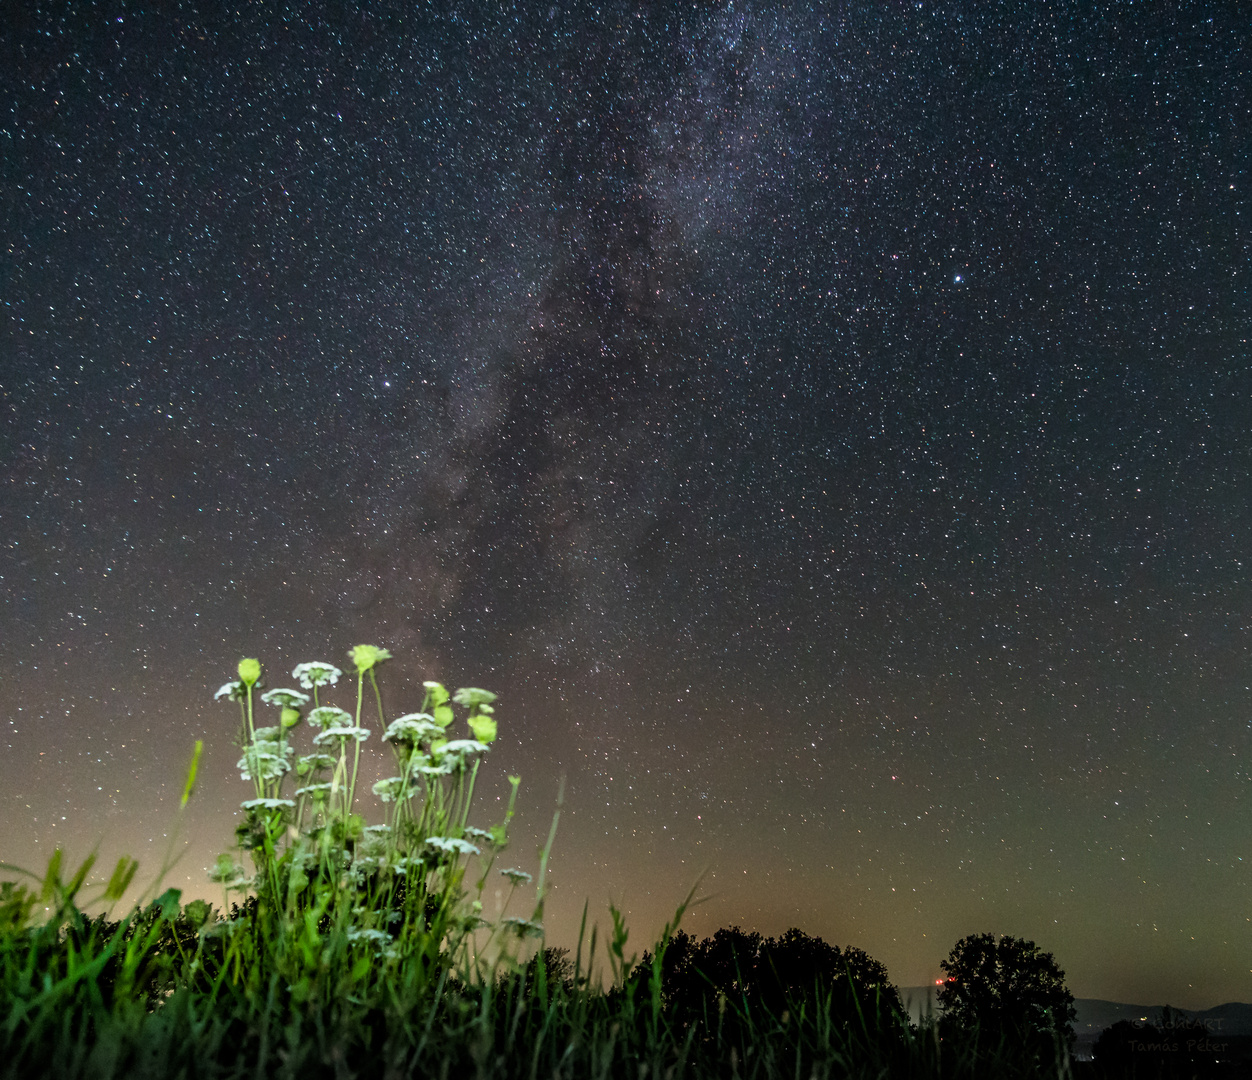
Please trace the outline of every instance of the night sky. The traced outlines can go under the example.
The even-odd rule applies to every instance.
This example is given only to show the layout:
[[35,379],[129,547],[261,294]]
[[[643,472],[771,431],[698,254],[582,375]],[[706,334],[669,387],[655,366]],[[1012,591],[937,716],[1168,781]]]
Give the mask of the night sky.
[[[1055,954],[1075,995],[1199,1007],[1252,998],[1252,586],[1252,379],[1249,20],[1236,4],[940,3],[318,3],[7,5],[0,14],[0,406],[0,859],[39,869],[54,847],[137,856],[150,880],[168,849],[183,856],[165,882],[212,898],[204,870],[229,843],[240,798],[235,706],[211,700],[244,654],[264,661],[268,686],[291,685],[290,667],[374,642],[397,656],[379,671],[390,716],[419,708],[422,678],[496,690],[501,734],[481,776],[479,824],[498,815],[510,772],[523,777],[511,864],[533,870],[565,777],[547,920],[550,944],[572,945],[584,900],[603,929],[616,900],[642,950],[696,881],[707,898],[684,923],[700,935],[730,923],[772,934],[790,927],[870,951],[902,986],[929,982],[958,937],[985,930],[1030,938]],[[175,830],[185,767],[195,738],[207,740],[200,789]],[[375,731],[369,778],[391,773]]]

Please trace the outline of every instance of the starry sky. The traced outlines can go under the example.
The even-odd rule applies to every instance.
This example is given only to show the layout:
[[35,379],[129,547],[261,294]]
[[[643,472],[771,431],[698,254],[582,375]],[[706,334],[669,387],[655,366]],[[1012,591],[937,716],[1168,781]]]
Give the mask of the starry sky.
[[[273,687],[301,660],[337,661],[362,640],[396,654],[380,675],[391,716],[419,707],[422,678],[497,690],[501,733],[479,785],[482,824],[498,815],[510,772],[523,777],[511,862],[533,871],[565,778],[547,919],[550,943],[572,945],[583,903],[604,927],[610,899],[624,908],[640,950],[698,882],[689,930],[790,928],[867,949],[902,986],[929,982],[958,937],[985,930],[1028,937],[1054,953],[1076,995],[1199,1007],[1252,998],[1251,361],[1248,20],[1229,4],[970,2],[504,3],[7,4],[0,19],[0,417],[0,860],[38,868],[58,843],[75,856],[132,854],[190,895],[213,896],[203,871],[229,842],[239,799],[234,707],[211,700],[241,655],[261,657]],[[175,812],[193,740],[207,740],[200,787],[184,815]],[[370,778],[390,773],[375,741]]]

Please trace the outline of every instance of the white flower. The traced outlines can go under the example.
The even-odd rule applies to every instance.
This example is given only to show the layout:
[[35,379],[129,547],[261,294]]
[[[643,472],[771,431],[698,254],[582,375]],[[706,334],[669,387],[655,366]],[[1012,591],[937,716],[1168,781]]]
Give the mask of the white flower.
[[331,727],[315,736],[313,742],[318,745],[327,744],[337,739],[345,742],[350,738],[358,742],[364,742],[368,737],[371,730],[359,727]]
[[280,728],[276,726],[270,727],[263,727],[255,729],[254,734],[254,741],[258,744],[267,743],[278,743],[281,739],[281,732]]
[[366,942],[377,945],[381,945],[389,943],[391,939],[389,935],[382,931],[370,928],[350,929],[346,935],[348,941],[353,943]]
[[452,700],[463,706],[472,707],[478,705],[489,705],[497,699],[497,694],[479,688],[469,687],[458,689],[454,694]]
[[239,701],[244,699],[246,691],[243,682],[238,680],[225,683],[218,689],[214,696],[214,700],[220,700],[224,698],[230,700]]
[[295,791],[295,795],[299,797],[307,795],[316,800],[321,800],[329,796],[332,789],[332,784],[328,782],[309,785],[300,788]]
[[442,761],[438,763],[433,763],[425,759],[415,759],[410,763],[410,771],[415,774],[430,776],[437,776],[448,775],[453,771],[454,763],[450,761]]
[[[236,766],[241,770],[242,780],[250,780],[256,777],[266,781],[277,779],[290,770],[290,764],[284,757],[272,752],[264,745],[248,747]],[[290,753],[291,747],[285,748]]]
[[486,753],[490,748],[487,744],[471,739],[451,740],[439,748],[439,753],[443,755],[469,758],[479,754]]
[[515,868],[509,868],[500,870],[501,874],[510,880],[511,884],[515,886],[522,884],[527,884],[532,880],[532,876],[528,873],[522,870]]
[[311,711],[308,716],[309,722],[324,729],[335,727],[345,728],[353,726],[354,722],[352,715],[340,708],[333,706],[322,706]]
[[433,748],[432,754],[436,762],[448,764],[452,770],[461,768],[476,756],[485,753],[490,749],[488,745],[473,739],[462,739],[451,741]]
[[475,855],[480,854],[480,849],[467,841],[461,839],[448,837],[433,836],[426,838],[426,844],[448,854],[454,854]]
[[476,840],[486,843],[494,843],[494,838],[490,832],[473,826],[466,826],[463,830],[463,836],[472,840]]
[[327,754],[316,753],[298,758],[296,764],[297,775],[304,776],[310,773],[334,768],[337,759]]
[[330,664],[322,662],[306,662],[297,665],[292,672],[292,678],[298,680],[305,689],[310,689],[322,685],[336,685],[342,673],[340,669]]
[[309,701],[308,696],[298,691],[285,688],[274,688],[260,695],[263,702],[272,705],[295,708],[301,707]]
[[295,804],[293,800],[276,798],[259,798],[242,802],[241,807],[246,810],[263,809],[294,808]]
[[[403,777],[391,777],[375,783],[372,790],[385,804],[396,801],[405,787],[406,783]],[[415,793],[410,790],[410,796]]]
[[442,736],[444,730],[429,714],[413,713],[398,718],[390,723],[383,738],[386,741],[415,745],[422,740],[437,736]]

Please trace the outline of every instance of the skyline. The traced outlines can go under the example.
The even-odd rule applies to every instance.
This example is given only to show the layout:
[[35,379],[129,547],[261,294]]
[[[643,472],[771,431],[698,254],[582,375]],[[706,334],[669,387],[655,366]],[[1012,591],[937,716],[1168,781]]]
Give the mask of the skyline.
[[423,678],[496,691],[500,732],[479,784],[484,804],[522,775],[513,857],[528,870],[566,778],[549,901],[550,943],[572,945],[584,899],[604,929],[609,898],[622,905],[640,953],[698,879],[712,897],[683,922],[699,936],[731,923],[773,935],[791,926],[875,956],[900,986],[925,985],[964,934],[989,931],[1032,939],[1055,955],[1075,996],[1201,1008],[1252,997],[1248,648],[1252,369],[1249,362],[1246,27],[1219,4],[1178,12],[962,5],[611,4],[244,7],[232,14],[111,5],[20,8],[0,31],[5,234],[0,614],[0,860],[39,869],[56,843],[159,865],[193,740],[207,744],[175,885],[212,899],[204,872],[230,839],[240,798],[232,708],[211,699],[242,655],[260,657],[273,687],[301,660],[343,661],[359,641],[394,652],[379,675],[390,716],[417,708]]

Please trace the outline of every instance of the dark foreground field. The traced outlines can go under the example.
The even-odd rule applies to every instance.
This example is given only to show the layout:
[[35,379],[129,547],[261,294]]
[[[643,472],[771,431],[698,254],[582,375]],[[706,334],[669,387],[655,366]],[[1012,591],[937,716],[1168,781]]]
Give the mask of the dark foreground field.
[[395,943],[312,917],[295,924],[251,898],[223,921],[198,902],[182,906],[172,891],[120,922],[88,918],[64,902],[53,919],[31,924],[37,892],[8,885],[4,888],[0,951],[3,999],[0,1076],[101,1078],[318,1077],[664,1078],[985,1077],[1252,1077],[1252,1040],[1242,1036],[1177,1048],[1138,1028],[1096,1062],[1072,1060],[1068,1045],[1026,1024],[983,1028],[934,1020],[912,1023],[880,965],[856,949],[838,950],[795,931],[757,944],[754,956],[741,948],[753,936],[727,930],[701,943],[679,932],[634,964],[625,955],[621,922],[606,945],[613,982],[607,990],[589,984],[582,947],[572,956],[550,948],[521,963],[501,957],[491,969],[459,970],[436,952],[399,954]]

